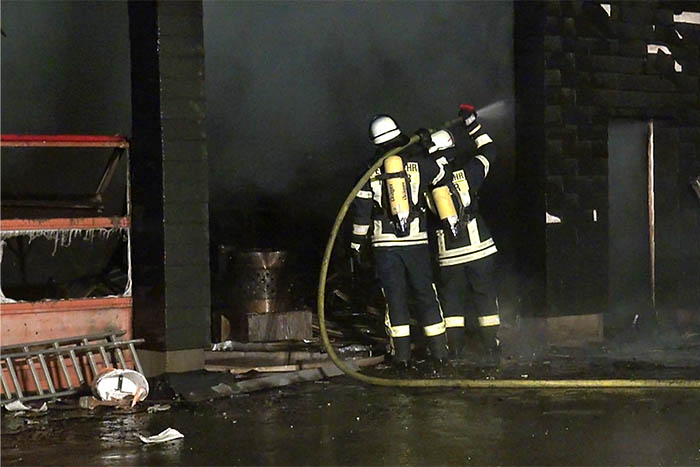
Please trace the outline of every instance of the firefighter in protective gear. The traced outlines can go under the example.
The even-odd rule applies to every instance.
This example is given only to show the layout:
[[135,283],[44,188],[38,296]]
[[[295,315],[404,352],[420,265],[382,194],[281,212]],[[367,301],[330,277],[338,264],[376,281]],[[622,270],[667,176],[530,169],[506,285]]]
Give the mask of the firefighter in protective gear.
[[[498,331],[500,323],[495,275],[495,261],[497,248],[478,208],[478,193],[495,157],[495,153],[492,140],[479,123],[474,108],[468,105],[462,105],[459,110],[464,122],[450,129],[456,135],[462,131],[463,140],[473,142],[472,148],[456,146],[454,137],[449,131],[441,130],[432,134],[434,145],[431,149],[433,157],[448,159],[450,170],[448,186],[464,235],[452,235],[445,227],[436,229],[435,238],[437,244],[440,279],[440,298],[443,306],[451,357],[455,358],[462,354],[465,344],[465,327],[471,331],[478,329],[485,350],[491,356],[497,359],[499,351]],[[433,191],[433,202],[437,204],[439,200]],[[476,148],[476,154],[472,155],[470,149]]]
[[[458,200],[453,196],[454,190],[449,189],[451,185],[448,184],[432,189],[432,197],[428,197],[428,204],[432,211],[437,214],[442,225],[442,231],[448,233],[455,239],[463,234],[463,227],[457,212]],[[435,132],[429,135],[430,141],[426,146],[430,155],[440,151],[445,151],[454,147],[452,135],[448,131],[443,129]],[[437,154],[436,160],[439,164],[444,166],[449,163],[443,152]]]
[[[432,358],[439,363],[447,357],[447,341],[444,321],[432,272],[428,240],[425,196],[429,188],[445,183],[445,168],[429,156],[423,145],[415,144],[403,150],[393,158],[389,157],[358,193],[353,203],[353,231],[351,247],[357,253],[366,242],[372,244],[376,275],[387,303],[385,325],[392,344],[395,365],[408,368],[411,356],[409,292],[415,300],[418,321],[422,326]],[[375,160],[390,150],[407,144],[409,139],[399,128],[395,121],[387,115],[379,115],[373,119],[370,125],[370,139],[376,146]]]

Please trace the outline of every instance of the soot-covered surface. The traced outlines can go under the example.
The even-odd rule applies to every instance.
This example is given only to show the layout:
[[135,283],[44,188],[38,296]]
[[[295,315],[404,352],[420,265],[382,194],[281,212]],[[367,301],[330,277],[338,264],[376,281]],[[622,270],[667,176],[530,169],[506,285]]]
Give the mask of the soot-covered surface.
[[[367,386],[343,376],[326,382],[306,383],[297,386],[193,404],[179,403],[167,412],[147,414],[145,402],[130,414],[102,407],[92,411],[50,409],[47,414],[29,418],[2,413],[2,465],[478,465],[652,465],[687,465],[700,464],[700,399],[696,390],[471,390],[449,389],[413,390]],[[158,445],[144,445],[136,434],[154,435],[171,426],[184,434],[184,439]]]

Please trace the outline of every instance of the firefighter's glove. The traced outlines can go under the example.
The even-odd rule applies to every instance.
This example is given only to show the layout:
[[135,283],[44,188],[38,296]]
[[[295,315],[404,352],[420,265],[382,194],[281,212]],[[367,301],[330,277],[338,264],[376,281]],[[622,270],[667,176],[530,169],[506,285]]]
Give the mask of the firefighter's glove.
[[474,106],[469,104],[461,104],[459,110],[459,116],[463,118],[466,126],[470,128],[476,125],[477,114]]
[[431,137],[431,134],[429,130],[424,128],[419,128],[415,133],[420,139],[420,144],[427,150],[428,150],[435,145]]
[[458,239],[464,237],[466,233],[463,223],[458,220],[460,219],[456,216],[449,216],[448,218],[441,220],[442,226],[444,231],[449,233],[453,239]]

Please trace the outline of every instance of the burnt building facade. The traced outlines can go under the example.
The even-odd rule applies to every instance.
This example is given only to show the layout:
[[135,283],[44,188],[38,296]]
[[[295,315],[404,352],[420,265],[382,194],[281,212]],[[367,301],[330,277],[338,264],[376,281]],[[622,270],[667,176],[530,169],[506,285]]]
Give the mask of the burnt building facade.
[[524,312],[550,316],[604,314],[606,334],[612,335],[642,321],[673,319],[678,310],[697,313],[700,302],[700,201],[691,188],[691,180],[700,175],[700,71],[698,5],[693,2],[515,2],[515,33],[518,174],[522,237],[519,247],[519,264],[526,279],[523,283]]

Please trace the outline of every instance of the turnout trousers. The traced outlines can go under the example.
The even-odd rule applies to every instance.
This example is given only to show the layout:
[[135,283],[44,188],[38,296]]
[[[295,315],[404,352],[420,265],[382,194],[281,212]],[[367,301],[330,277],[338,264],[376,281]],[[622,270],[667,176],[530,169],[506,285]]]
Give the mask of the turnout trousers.
[[385,321],[387,332],[391,339],[395,362],[407,362],[410,358],[410,321],[409,296],[415,300],[417,318],[424,331],[432,357],[438,359],[444,359],[447,355],[445,325],[433,278],[428,245],[415,245],[402,247],[384,248],[374,248],[375,271],[387,303]]
[[498,346],[497,335],[500,323],[495,273],[496,267],[496,255],[492,255],[473,261],[456,265],[440,267],[440,297],[444,312],[451,355],[459,354],[465,346],[465,329],[470,332],[478,331],[486,350],[490,350]]

